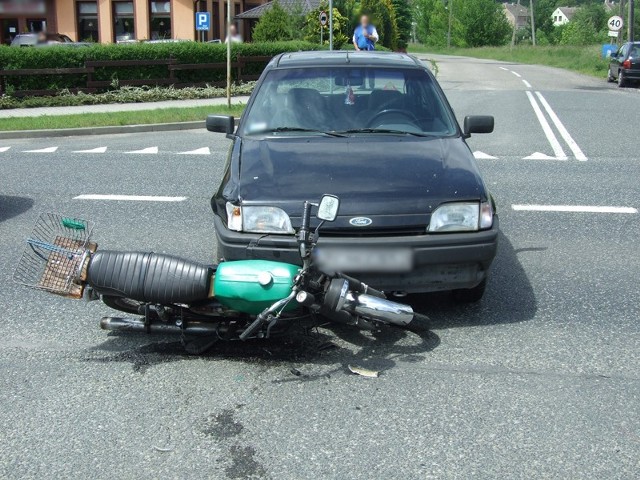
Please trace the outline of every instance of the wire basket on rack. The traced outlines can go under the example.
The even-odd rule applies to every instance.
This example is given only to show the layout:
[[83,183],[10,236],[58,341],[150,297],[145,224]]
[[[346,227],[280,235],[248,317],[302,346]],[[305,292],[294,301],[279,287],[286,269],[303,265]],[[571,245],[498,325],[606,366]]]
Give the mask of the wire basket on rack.
[[77,282],[88,250],[95,250],[95,244],[89,243],[94,224],[85,220],[48,213],[42,213],[38,219],[30,236],[26,241],[27,245],[14,273],[14,280],[20,284],[62,295],[81,296],[83,288]]

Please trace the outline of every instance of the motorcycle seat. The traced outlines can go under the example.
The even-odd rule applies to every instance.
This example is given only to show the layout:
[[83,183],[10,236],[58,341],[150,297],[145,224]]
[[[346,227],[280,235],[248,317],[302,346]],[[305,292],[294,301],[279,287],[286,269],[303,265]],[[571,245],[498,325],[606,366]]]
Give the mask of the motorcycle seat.
[[187,303],[207,299],[210,293],[213,268],[211,267],[170,255],[145,252],[98,251],[92,255],[87,272],[87,282],[100,294],[111,296],[126,297],[139,301],[158,304]]

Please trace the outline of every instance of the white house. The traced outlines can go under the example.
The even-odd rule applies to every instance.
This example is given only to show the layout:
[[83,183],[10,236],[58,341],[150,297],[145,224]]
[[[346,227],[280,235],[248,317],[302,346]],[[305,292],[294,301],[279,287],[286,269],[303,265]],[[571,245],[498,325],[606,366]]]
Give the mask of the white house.
[[574,15],[578,9],[575,7],[558,7],[552,14],[553,25],[556,26],[563,25],[570,22],[571,19]]

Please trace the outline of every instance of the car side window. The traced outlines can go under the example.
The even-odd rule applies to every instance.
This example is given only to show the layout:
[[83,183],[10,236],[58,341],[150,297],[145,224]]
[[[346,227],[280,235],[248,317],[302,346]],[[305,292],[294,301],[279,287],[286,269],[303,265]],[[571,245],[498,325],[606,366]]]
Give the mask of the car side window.
[[627,56],[628,50],[628,44],[626,44],[622,46],[618,52],[617,56],[621,58],[625,58]]

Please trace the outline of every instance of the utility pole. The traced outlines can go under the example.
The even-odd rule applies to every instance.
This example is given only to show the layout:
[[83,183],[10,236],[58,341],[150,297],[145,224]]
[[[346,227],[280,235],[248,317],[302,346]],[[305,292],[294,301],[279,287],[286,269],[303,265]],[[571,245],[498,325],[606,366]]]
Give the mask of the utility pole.
[[634,13],[634,7],[635,1],[633,0],[629,0],[629,4],[628,25],[628,41],[633,43],[634,39],[634,23],[635,18]]
[[531,22],[532,42],[533,46],[536,46],[536,34],[535,29],[534,8],[534,0],[530,0],[530,14]]
[[[619,9],[619,15],[623,20],[623,25],[626,21],[625,19],[626,7],[625,0],[620,0]],[[617,37],[616,38],[616,43],[618,47],[624,42],[623,35],[619,33]]]
[[515,10],[516,12],[514,16],[514,23],[512,32],[511,47],[513,49],[515,45],[516,33],[518,21],[518,15],[520,7],[520,0],[517,0],[516,8]]
[[448,25],[447,42],[447,47],[451,49],[451,32],[452,28],[453,12],[453,0],[448,0],[447,4],[449,11]]
[[333,41],[334,37],[333,32],[333,0],[329,0],[329,48],[331,52],[333,49]]
[[231,46],[232,42],[229,33],[231,22],[231,14],[232,4],[231,0],[227,0],[227,23],[226,27],[227,51],[227,92],[226,90],[227,98],[227,107],[230,108],[231,104]]

